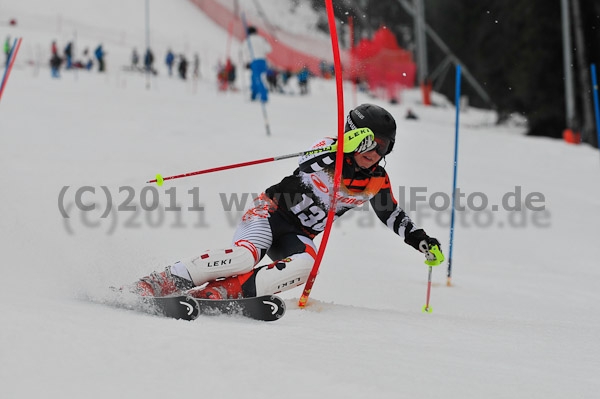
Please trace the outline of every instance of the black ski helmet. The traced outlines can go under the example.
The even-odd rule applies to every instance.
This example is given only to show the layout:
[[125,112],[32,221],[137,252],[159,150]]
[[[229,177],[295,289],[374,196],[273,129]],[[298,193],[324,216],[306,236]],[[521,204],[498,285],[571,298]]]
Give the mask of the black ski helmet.
[[349,112],[346,122],[345,129],[346,132],[359,128],[368,127],[374,132],[375,138],[387,143],[387,148],[382,156],[389,154],[392,150],[395,142],[396,130],[396,123],[392,115],[382,107],[372,104],[362,104]]

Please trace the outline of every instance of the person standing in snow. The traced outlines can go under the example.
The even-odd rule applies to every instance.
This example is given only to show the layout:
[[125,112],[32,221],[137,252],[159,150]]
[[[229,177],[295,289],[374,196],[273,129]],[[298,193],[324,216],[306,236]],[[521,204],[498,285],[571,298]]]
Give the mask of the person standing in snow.
[[72,42],[68,42],[64,50],[64,52],[66,63],[66,69],[71,69],[73,64],[72,54],[73,46]]
[[228,58],[225,68],[226,76],[227,80],[227,84],[230,89],[233,89],[233,86],[235,82],[236,76],[236,69],[235,65],[230,61],[232,60]]
[[306,65],[297,73],[298,84],[300,88],[300,95],[304,95],[308,94],[308,80],[310,75],[310,71]]
[[95,48],[94,54],[98,62],[98,71],[100,72],[104,72],[105,70],[105,60],[104,62],[105,52],[101,43],[96,49]]
[[188,61],[184,54],[181,54],[179,63],[178,68],[179,75],[182,80],[186,80],[187,78]]
[[175,56],[171,50],[172,49],[169,49],[166,55],[165,61],[167,65],[168,69],[169,77],[173,76],[172,75],[173,65],[175,60]]
[[56,78],[56,79],[60,78],[60,72],[59,72],[62,61],[57,52],[54,52],[51,57],[50,62],[51,74],[52,78]]
[[150,48],[147,48],[147,49],[144,56],[144,69],[147,73],[151,73],[155,75],[156,75],[156,72],[153,67],[154,59],[154,57],[153,53]]
[[84,68],[89,71],[90,70],[92,69],[93,63],[92,57],[90,55],[89,48],[86,47],[83,52],[83,59],[82,63],[83,67]]
[[200,78],[200,58],[198,54],[196,53],[194,54],[193,65],[193,76],[196,80]]
[[261,36],[257,33],[257,29],[250,25],[247,29],[247,38],[243,45],[243,49],[246,60],[250,60],[249,65],[252,73],[251,82],[251,100],[258,98],[264,103],[268,101],[268,92],[264,82],[263,77],[267,70],[267,65],[266,58],[272,49],[270,44]]
[[137,53],[137,48],[133,48],[132,54],[131,57],[131,67],[133,71],[134,71],[138,70],[139,56],[138,51]]
[[51,57],[50,61],[51,75],[54,78],[60,78],[60,73],[59,71],[62,60],[58,54],[57,44],[54,40],[51,45]]
[[[337,143],[335,138],[324,138],[313,145],[309,153],[300,158],[298,169],[278,183],[268,188],[255,200],[242,218],[230,246],[223,249],[209,250],[175,263],[161,272],[154,272],[135,283],[129,290],[143,296],[162,296],[185,292],[193,297],[207,299],[228,299],[252,297],[282,292],[303,284],[307,281],[315,260],[317,249],[312,239],[324,231],[330,204],[330,194],[333,190]],[[369,201],[380,220],[409,245],[425,254],[427,260],[440,263],[444,260],[438,240],[427,235],[423,229],[419,229],[399,206],[392,194],[390,180],[380,161],[390,154],[395,144],[396,124],[391,114],[381,107],[370,104],[362,104],[348,114],[345,130],[342,178],[335,211],[336,219],[348,211]],[[265,265],[258,265],[266,254],[273,261]]]
[[269,87],[269,91],[272,92],[281,92],[281,89],[279,85],[279,73],[277,69],[273,67],[268,67],[267,70],[266,76]]

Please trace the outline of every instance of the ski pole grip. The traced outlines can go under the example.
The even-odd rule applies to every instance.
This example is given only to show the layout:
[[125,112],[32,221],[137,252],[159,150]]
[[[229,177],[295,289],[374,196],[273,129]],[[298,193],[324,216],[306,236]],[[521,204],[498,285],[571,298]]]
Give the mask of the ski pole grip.
[[429,266],[436,266],[442,264],[445,259],[444,255],[442,253],[437,245],[434,245],[429,248],[429,252],[430,252],[435,256],[435,260],[426,260],[425,263]]

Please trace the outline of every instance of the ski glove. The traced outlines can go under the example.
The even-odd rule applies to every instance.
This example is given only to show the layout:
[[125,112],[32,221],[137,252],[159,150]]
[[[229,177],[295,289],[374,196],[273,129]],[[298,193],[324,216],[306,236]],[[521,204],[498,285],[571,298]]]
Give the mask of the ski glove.
[[419,244],[419,250],[425,254],[426,259],[425,263],[430,266],[436,266],[441,264],[445,259],[440,247],[441,245],[437,239],[431,237],[426,240],[422,240]]
[[426,259],[425,263],[430,266],[436,266],[442,263],[445,259],[441,249],[441,245],[437,239],[429,236],[421,229],[417,229],[405,237],[405,242],[421,252],[425,254]]
[[[370,151],[376,148],[377,144],[374,140],[374,135],[372,131],[368,128],[358,128],[345,133],[344,136],[344,140],[343,153],[362,153]],[[337,151],[337,143],[331,146],[331,151],[333,152]]]

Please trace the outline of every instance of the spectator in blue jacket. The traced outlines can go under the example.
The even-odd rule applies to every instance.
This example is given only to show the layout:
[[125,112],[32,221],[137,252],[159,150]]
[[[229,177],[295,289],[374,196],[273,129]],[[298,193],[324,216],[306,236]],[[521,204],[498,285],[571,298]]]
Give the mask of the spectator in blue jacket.
[[95,50],[94,54],[98,62],[98,71],[100,72],[104,72],[105,70],[105,66],[104,59],[105,53],[103,49],[102,44],[100,44]]
[[300,95],[304,95],[308,94],[308,80],[310,76],[310,72],[307,66],[303,66],[303,68],[299,71],[297,75],[299,87],[300,87]]
[[68,42],[64,50],[65,57],[66,63],[66,69],[71,69],[73,65],[73,61],[72,54],[73,46],[72,42]]
[[252,72],[251,85],[251,100],[255,100],[258,96],[263,103],[268,101],[268,92],[263,80],[263,76],[267,70],[266,56],[270,53],[272,49],[270,44],[262,36],[258,35],[256,28],[252,26],[247,28],[247,38],[244,44],[245,59],[249,60],[249,66]]
[[168,69],[169,76],[172,76],[172,70],[175,58],[175,57],[170,48],[167,53],[165,61],[167,65]]

